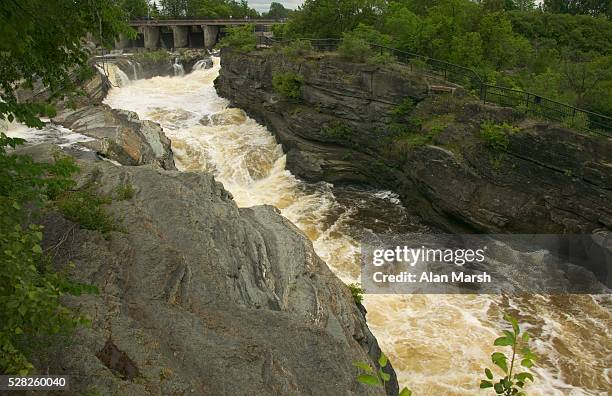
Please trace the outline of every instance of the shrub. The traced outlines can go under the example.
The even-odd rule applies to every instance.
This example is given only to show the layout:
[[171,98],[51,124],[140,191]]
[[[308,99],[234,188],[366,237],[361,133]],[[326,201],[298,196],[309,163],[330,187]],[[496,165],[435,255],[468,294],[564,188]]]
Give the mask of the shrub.
[[351,292],[353,298],[356,304],[361,304],[363,300],[363,295],[364,291],[358,283],[352,283],[348,285],[348,286]]
[[42,248],[42,227],[33,222],[49,201],[74,184],[70,176],[79,170],[69,157],[57,157],[54,164],[35,163],[29,155],[7,155],[6,147],[24,143],[21,139],[8,138],[5,134],[0,134],[0,262],[2,266],[0,273],[0,355],[0,373],[26,375],[32,372],[34,368],[27,356],[28,347],[34,338],[63,333],[67,334],[79,325],[89,323],[86,319],[77,315],[60,304],[60,297],[65,294],[79,295],[84,292],[95,293],[97,288],[72,282],[63,273],[55,271]]
[[282,54],[290,58],[297,58],[313,51],[312,43],[308,40],[298,40],[293,41],[286,46],[282,47]]
[[564,118],[562,123],[566,127],[571,129],[582,130],[589,130],[589,120],[588,116],[584,113],[578,113],[573,116],[568,116]]
[[527,379],[533,382],[533,377],[531,373],[525,372],[515,373],[516,366],[515,362],[517,358],[517,351],[520,347],[522,358],[520,365],[526,368],[531,368],[536,357],[527,345],[530,336],[525,332],[522,333],[516,319],[509,315],[505,315],[504,318],[511,326],[511,330],[503,330],[504,335],[498,338],[494,341],[494,345],[499,346],[506,346],[512,349],[509,360],[504,353],[498,352],[494,352],[491,356],[492,363],[502,371],[504,376],[496,383],[493,382],[494,374],[489,368],[485,368],[485,373],[486,379],[481,380],[480,387],[482,389],[493,388],[497,395],[510,396],[514,395],[519,396],[525,396],[523,389]]
[[115,193],[116,199],[121,200],[128,200],[133,198],[135,194],[135,190],[131,184],[130,183],[126,183],[121,185],[117,187]]
[[218,45],[220,47],[230,47],[239,52],[249,52],[255,50],[256,46],[256,38],[253,31],[253,27],[250,25],[231,27],[227,28],[227,35],[221,39]]
[[69,191],[60,196],[57,201],[57,207],[61,214],[67,219],[77,224],[84,229],[99,231],[104,234],[108,234],[111,231],[121,231],[121,229],[119,221],[107,213],[101,205],[111,203],[111,198],[100,196],[88,190],[81,190],[79,191]]
[[160,50],[150,51],[139,52],[134,55],[134,59],[139,62],[144,63],[161,63],[166,62],[170,60],[170,53],[163,49],[158,49]]
[[[354,366],[360,369],[363,372],[356,377],[358,381],[366,385],[381,387],[384,389],[387,382],[391,379],[390,375],[382,370],[389,364],[388,359],[385,354],[381,351],[378,361],[380,368],[377,370],[373,369],[370,364],[362,362],[353,362]],[[399,396],[411,396],[412,392],[408,388],[404,387],[399,394]]]
[[332,121],[324,130],[325,134],[331,137],[341,140],[346,140],[350,138],[353,134],[353,130],[347,124],[337,121]]
[[289,98],[296,99],[300,97],[300,88],[303,82],[303,78],[301,75],[291,72],[286,72],[273,75],[273,86],[276,92],[277,92],[283,96]]
[[481,124],[480,133],[481,138],[486,141],[491,148],[498,151],[506,151],[508,147],[509,143],[508,135],[514,133],[518,132],[518,128],[512,126],[506,123],[501,124],[497,124],[490,122],[485,122]]
[[345,33],[343,38],[337,50],[341,57],[347,60],[358,62],[364,62],[372,55],[372,51],[370,45],[364,40],[350,33]]

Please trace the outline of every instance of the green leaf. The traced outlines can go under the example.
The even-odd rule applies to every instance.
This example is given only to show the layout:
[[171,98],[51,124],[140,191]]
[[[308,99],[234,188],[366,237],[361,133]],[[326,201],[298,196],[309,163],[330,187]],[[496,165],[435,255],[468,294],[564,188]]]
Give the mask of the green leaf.
[[391,377],[390,374],[386,373],[380,369],[378,375],[379,373],[379,377],[385,382],[389,381]]
[[371,385],[382,385],[380,381],[376,376],[368,374],[362,374],[357,377],[358,381],[364,384]]
[[505,391],[504,390],[502,383],[500,382],[501,383],[496,383],[494,386],[494,388],[497,394],[501,394]]
[[504,319],[509,322],[512,326],[513,330],[514,330],[515,334],[519,334],[520,330],[517,319],[512,316],[508,314],[506,314],[505,316],[504,314]]
[[530,379],[532,383],[534,380],[533,375],[530,373],[526,372],[522,372],[516,375],[517,380],[524,382],[525,382],[526,379]]
[[400,393],[399,392],[399,396],[412,396],[412,391],[405,387],[404,387]]
[[507,363],[507,359],[505,355],[502,353],[496,352],[491,355],[492,362],[503,370],[504,374],[508,372]]
[[380,366],[381,367],[386,367],[388,362],[388,359],[385,354],[381,351],[380,358],[379,356],[378,362]]
[[486,377],[490,380],[493,379],[493,375],[490,369],[488,368],[485,369],[485,373]]
[[510,346],[514,344],[514,341],[510,339],[507,337],[499,337],[494,341],[494,345],[499,346]]
[[493,385],[491,381],[485,380],[481,380],[480,387],[480,389],[484,389],[493,387]]
[[524,359],[521,361],[521,365],[525,367],[530,368],[533,366],[533,361],[532,363],[531,359]]
[[15,334],[23,334],[23,330],[19,327],[16,327],[14,330]]
[[373,370],[370,365],[366,364],[368,363],[358,362],[352,362],[353,366],[360,368],[360,369],[369,373],[372,373],[373,371]]
[[526,332],[525,331],[522,335],[522,339],[525,343],[526,342],[529,340],[529,334]]
[[38,254],[42,254],[42,249],[40,245],[37,244],[32,246],[32,250],[33,252]]

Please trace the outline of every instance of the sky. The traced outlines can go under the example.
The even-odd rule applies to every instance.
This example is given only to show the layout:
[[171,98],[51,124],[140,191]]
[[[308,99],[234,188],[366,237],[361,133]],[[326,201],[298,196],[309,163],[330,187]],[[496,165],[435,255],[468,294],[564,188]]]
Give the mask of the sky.
[[[250,7],[255,9],[260,12],[266,12],[269,10],[270,4],[273,0],[247,0]],[[286,8],[292,9],[296,9],[297,7],[303,3],[303,0],[274,0],[275,2],[280,3]]]

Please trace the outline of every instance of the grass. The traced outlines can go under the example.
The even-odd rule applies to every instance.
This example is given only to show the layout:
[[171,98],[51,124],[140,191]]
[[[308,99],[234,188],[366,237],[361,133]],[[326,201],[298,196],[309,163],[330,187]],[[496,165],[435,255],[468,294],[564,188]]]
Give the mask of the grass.
[[121,185],[116,188],[115,192],[115,196],[117,200],[123,201],[125,200],[129,200],[133,198],[135,194],[135,190],[131,184],[130,183],[126,183]]
[[353,283],[348,285],[349,288],[351,292],[353,298],[356,304],[361,304],[363,300],[363,295],[364,291],[358,283]]

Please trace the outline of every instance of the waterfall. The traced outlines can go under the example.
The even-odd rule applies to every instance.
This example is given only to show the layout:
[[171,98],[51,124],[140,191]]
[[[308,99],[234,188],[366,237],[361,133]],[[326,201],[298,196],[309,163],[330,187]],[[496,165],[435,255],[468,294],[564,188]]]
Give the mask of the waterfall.
[[192,70],[199,70],[206,69],[212,67],[212,61],[209,59],[200,59],[202,60],[198,60],[193,66]]
[[[132,68],[133,80],[137,80],[139,79],[137,67],[137,62],[129,60],[127,60],[128,63],[131,67]],[[138,66],[140,66],[139,64]]]
[[174,62],[173,67],[174,75],[177,76],[183,76],[184,74],[184,69],[182,65],[179,60],[179,57],[176,57]]
[[126,86],[130,84],[130,80],[126,73],[121,70],[116,64],[112,63],[106,63],[102,65],[95,64],[96,69],[102,74],[106,76],[109,80],[113,86],[120,87]]

